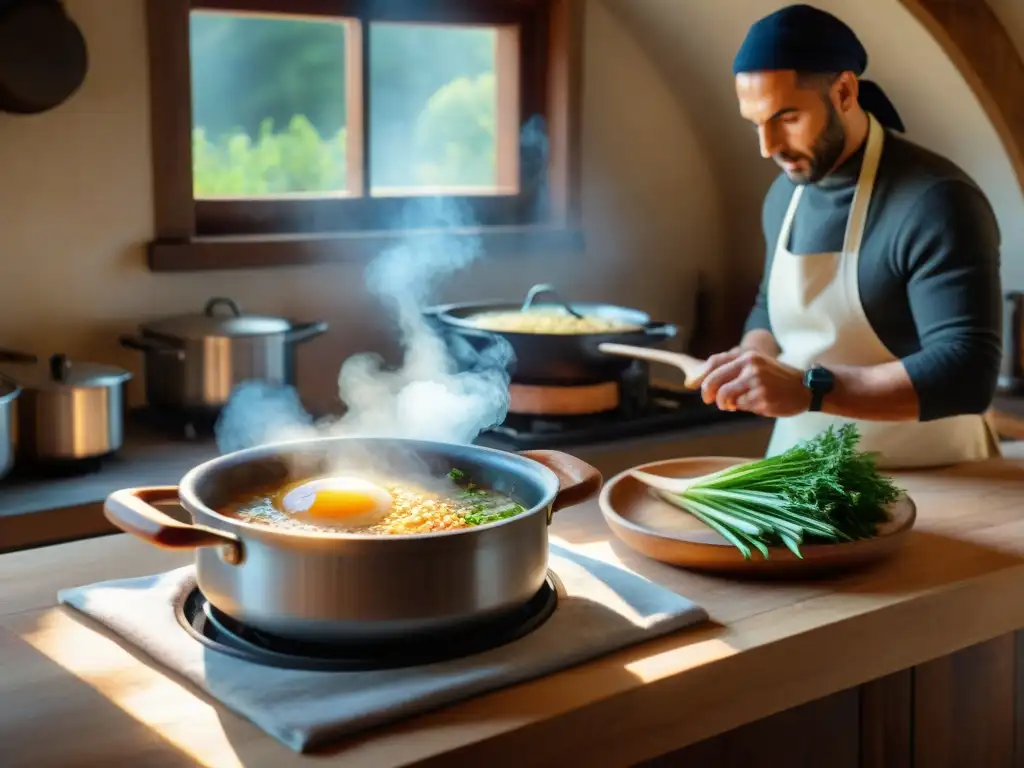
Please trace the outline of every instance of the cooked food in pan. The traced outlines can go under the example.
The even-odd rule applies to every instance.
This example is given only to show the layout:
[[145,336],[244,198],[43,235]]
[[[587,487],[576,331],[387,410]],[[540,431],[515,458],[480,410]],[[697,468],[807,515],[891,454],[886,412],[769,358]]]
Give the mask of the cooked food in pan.
[[611,318],[592,315],[576,317],[561,308],[553,307],[529,309],[525,311],[505,311],[480,313],[469,318],[473,325],[481,329],[502,332],[566,335],[635,331],[640,327]]

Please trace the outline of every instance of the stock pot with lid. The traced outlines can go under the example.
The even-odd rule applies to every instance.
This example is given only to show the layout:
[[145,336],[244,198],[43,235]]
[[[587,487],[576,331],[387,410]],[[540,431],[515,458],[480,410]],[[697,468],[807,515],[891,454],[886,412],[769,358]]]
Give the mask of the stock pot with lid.
[[217,412],[226,404],[236,386],[249,380],[288,386],[296,386],[296,346],[326,332],[328,325],[321,321],[296,323],[284,318],[246,314],[231,298],[215,297],[209,300],[201,313],[169,317],[142,324],[137,335],[125,335],[120,338],[121,345],[144,353],[146,401],[152,406],[186,412]]
[[[0,373],[0,479],[8,475],[13,468],[16,460],[18,428],[17,401],[23,391],[14,378]],[[0,363],[23,365],[36,363],[38,359],[35,355],[0,348]]]
[[54,354],[44,366],[24,367],[15,377],[22,390],[17,400],[18,426],[17,454],[19,459],[31,463],[62,462],[98,458],[117,452],[124,444],[125,388],[132,376],[130,372],[115,366],[73,360],[64,354]]

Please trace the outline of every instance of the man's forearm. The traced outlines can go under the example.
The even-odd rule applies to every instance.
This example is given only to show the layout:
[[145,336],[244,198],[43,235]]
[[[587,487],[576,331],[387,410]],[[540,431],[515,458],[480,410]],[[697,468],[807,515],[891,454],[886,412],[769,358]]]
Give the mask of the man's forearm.
[[913,421],[919,419],[919,404],[917,394],[903,364],[897,361],[874,366],[827,366],[835,377],[835,388],[823,399],[822,408],[825,413],[861,420],[901,421]]
[[740,346],[744,349],[748,349],[760,352],[765,355],[770,357],[777,358],[781,351],[772,334],[768,331],[764,329],[754,329],[749,331],[743,336]]

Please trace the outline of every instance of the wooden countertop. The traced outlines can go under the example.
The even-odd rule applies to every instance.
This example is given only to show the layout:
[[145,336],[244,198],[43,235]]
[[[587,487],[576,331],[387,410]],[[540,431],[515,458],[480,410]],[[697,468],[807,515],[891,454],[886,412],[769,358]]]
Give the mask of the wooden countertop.
[[1011,443],[1004,459],[940,470],[898,475],[919,506],[919,524],[906,549],[896,558],[874,569],[827,581],[800,583],[749,583],[699,576],[646,560],[612,539],[593,502],[557,513],[553,534],[593,556],[625,565],[693,599],[710,610],[712,624],[638,646],[546,678],[500,691],[345,742],[328,756],[295,755],[247,722],[204,700],[53,605],[58,588],[107,579],[152,573],[187,562],[189,557],[156,550],[122,535],[0,556],[0,698],[0,736],[6,765],[298,765],[322,762],[350,767],[442,764],[509,765],[552,765],[578,761],[589,766],[632,764],[785,709],[1024,627],[1024,449]]

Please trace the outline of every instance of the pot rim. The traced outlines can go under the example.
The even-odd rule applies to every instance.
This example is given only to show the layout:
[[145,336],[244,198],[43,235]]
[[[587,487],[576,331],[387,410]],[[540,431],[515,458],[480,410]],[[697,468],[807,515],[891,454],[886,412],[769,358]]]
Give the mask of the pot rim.
[[[560,482],[555,472],[537,461],[514,453],[484,446],[468,445],[416,439],[369,436],[324,436],[275,442],[236,451],[222,455],[198,465],[187,472],[178,485],[179,500],[190,513],[219,521],[256,538],[300,542],[361,541],[366,540],[399,542],[470,535],[502,526],[520,523],[525,519],[544,512],[554,501],[559,492]],[[510,461],[543,477],[547,487],[543,500],[519,515],[473,527],[454,530],[386,536],[368,533],[302,531],[255,524],[217,512],[201,501],[195,488],[202,477],[223,468],[279,455],[289,446],[313,446],[330,443],[339,444],[345,441],[369,441],[385,443],[403,443],[413,448],[436,449],[452,448],[469,449],[476,453],[499,456],[503,462]]]
[[[574,302],[572,307],[584,311],[589,308],[598,308],[633,315],[640,327],[632,329],[603,331],[577,334],[566,334],[562,333],[542,334],[513,331],[497,331],[479,328],[468,319],[474,314],[480,314],[493,311],[521,309],[521,303],[504,300],[489,300],[476,302],[453,303],[431,307],[425,313],[448,325],[477,332],[495,334],[507,337],[527,337],[535,339],[539,337],[578,338],[609,336],[645,335],[648,328],[675,325],[668,322],[654,320],[650,314],[639,309],[601,302]],[[472,313],[469,317],[462,317],[452,314],[457,311]],[[542,303],[534,306],[546,306]]]

